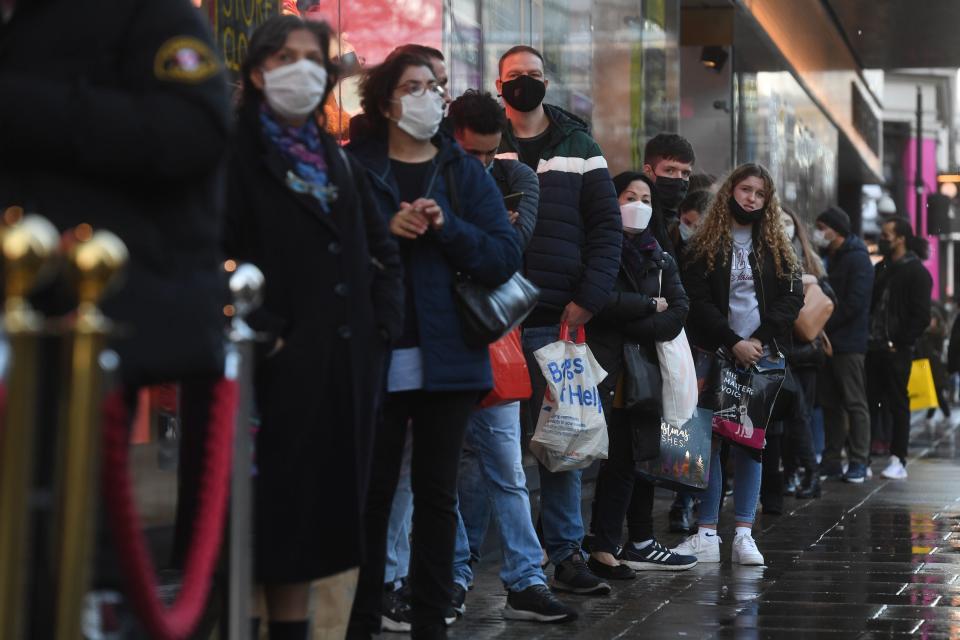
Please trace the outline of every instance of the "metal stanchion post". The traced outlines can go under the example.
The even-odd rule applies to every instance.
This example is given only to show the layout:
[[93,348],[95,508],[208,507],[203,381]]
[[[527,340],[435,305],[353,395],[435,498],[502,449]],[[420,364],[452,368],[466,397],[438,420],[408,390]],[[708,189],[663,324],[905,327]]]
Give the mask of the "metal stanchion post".
[[70,250],[69,261],[73,270],[79,304],[73,327],[69,386],[65,427],[61,435],[59,498],[57,509],[57,579],[56,640],[76,640],[81,637],[81,621],[82,605],[89,579],[95,507],[96,473],[99,464],[100,412],[102,376],[99,359],[111,324],[96,305],[128,259],[126,247],[118,237],[106,231],[92,232],[89,226],[82,225],[75,230],[76,245]]
[[236,414],[230,506],[228,572],[229,583],[228,592],[227,637],[231,640],[256,640],[250,638],[250,604],[253,594],[251,562],[252,550],[251,538],[252,518],[251,455],[250,419],[252,411],[253,385],[253,347],[256,335],[243,319],[261,303],[264,276],[253,264],[238,264],[228,260],[224,268],[231,274],[229,284],[234,303],[226,309],[232,321],[229,328],[225,376],[239,384],[240,403]]
[[26,297],[51,261],[58,244],[58,233],[51,223],[38,216],[27,216],[22,222],[3,232],[1,245],[3,254],[6,296],[3,324],[10,343],[11,367],[8,379],[8,403],[3,427],[0,431],[0,636],[14,640],[22,638],[25,606],[23,594],[27,591],[25,564],[30,555],[28,498],[32,474],[37,384],[37,344],[43,325],[43,317],[32,309]]

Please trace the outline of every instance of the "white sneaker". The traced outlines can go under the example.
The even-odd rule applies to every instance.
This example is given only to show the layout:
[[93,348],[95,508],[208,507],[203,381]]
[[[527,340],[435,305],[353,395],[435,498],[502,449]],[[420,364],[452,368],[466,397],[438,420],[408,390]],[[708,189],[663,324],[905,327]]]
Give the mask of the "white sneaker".
[[748,534],[737,534],[734,540],[732,554],[732,561],[734,565],[757,566],[762,566],[765,564],[763,555],[760,553],[752,536]]
[[718,535],[707,536],[696,533],[686,538],[680,545],[670,550],[674,554],[686,556],[695,556],[700,563],[720,563],[720,544],[721,540]]
[[866,477],[868,480],[872,479],[874,475],[872,470],[869,465],[866,468]]
[[886,469],[881,474],[883,478],[892,479],[906,480],[908,477],[907,471],[898,456],[891,456],[890,461]]

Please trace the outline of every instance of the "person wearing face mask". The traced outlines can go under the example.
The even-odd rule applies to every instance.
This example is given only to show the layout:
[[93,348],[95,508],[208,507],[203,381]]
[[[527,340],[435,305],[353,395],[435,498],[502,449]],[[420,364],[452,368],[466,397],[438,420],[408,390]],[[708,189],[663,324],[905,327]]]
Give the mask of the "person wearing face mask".
[[[361,165],[349,159],[316,119],[337,76],[328,56],[330,32],[325,23],[305,22],[293,15],[269,19],[254,32],[241,70],[243,85],[235,144],[230,156],[225,247],[228,256],[258,264],[268,282],[263,306],[248,319],[253,328],[270,338],[255,366],[255,394],[261,425],[256,444],[258,472],[255,479],[254,554],[255,578],[266,594],[271,640],[306,637],[309,585],[314,580],[337,576],[354,583],[362,557],[364,495],[372,448],[375,406],[389,343],[400,335],[402,326],[402,286],[399,250],[373,200]],[[345,627],[348,612],[327,608],[313,622],[324,627],[334,617]]]
[[[691,344],[710,352],[724,346],[742,366],[756,365],[764,357],[776,357],[791,345],[793,325],[803,304],[799,264],[791,243],[784,232],[772,177],[766,169],[756,164],[744,164],[733,171],[721,187],[690,249],[689,260],[683,265],[683,283],[691,302],[687,328]],[[734,485],[736,529],[733,546],[733,564],[764,565],[764,560],[751,534],[761,482],[760,451],[731,444],[731,455],[736,466]],[[700,530],[674,549],[675,553],[696,556],[700,562],[720,562],[720,541],[717,531],[722,484],[718,437],[714,439],[709,483],[702,495],[698,517]]]
[[[631,580],[637,571],[676,571],[696,566],[697,557],[673,554],[653,537],[654,485],[635,474],[634,434],[641,433],[642,442],[659,443],[660,416],[655,413],[623,409],[618,403],[616,390],[624,371],[623,344],[639,344],[653,363],[657,360],[655,342],[674,339],[683,328],[688,313],[688,302],[675,260],[661,248],[656,235],[663,233],[663,225],[656,204],[652,181],[641,173],[627,172],[613,178],[618,190],[624,236],[621,262],[616,285],[607,302],[590,324],[587,340],[593,354],[608,375],[598,387],[608,422],[609,452],[598,477],[591,531],[589,568],[596,575],[607,580]],[[625,517],[628,525],[628,541],[623,545],[622,534]]]
[[677,222],[679,208],[689,189],[690,179],[695,161],[695,155],[691,143],[681,136],[669,133],[661,133],[650,139],[645,146],[643,172],[655,182],[663,211],[664,223],[668,228]]
[[[532,521],[530,501],[522,468],[520,402],[511,403],[475,410],[470,419],[460,465],[459,484],[459,516],[456,552],[454,562],[454,608],[464,611],[466,594],[475,577],[470,559],[479,557],[491,516],[495,512],[503,558],[500,576],[508,595],[502,616],[509,619],[549,622],[565,622],[577,619],[576,611],[559,601],[546,586],[546,577],[540,564],[542,553]],[[490,94],[470,90],[450,105],[449,120],[455,138],[467,154],[476,158],[487,168],[503,195],[524,194],[515,211],[507,212],[523,247],[530,241],[536,221],[539,196],[539,182],[534,171],[519,161],[495,158],[507,122],[502,109]]]
[[[870,303],[874,280],[874,271],[867,248],[861,239],[852,232],[849,216],[839,207],[830,207],[817,217],[812,242],[825,257],[829,282],[837,299],[836,307],[824,329],[834,352],[821,371],[818,398],[824,414],[825,447],[822,463],[822,475],[857,484],[866,481],[871,437],[870,414],[867,397],[865,359],[868,346]],[[847,448],[848,466],[845,475],[842,466],[842,450]]]
[[879,245],[883,260],[876,265],[870,310],[869,340],[866,361],[868,395],[874,427],[882,418],[882,412],[889,415],[892,428],[889,463],[881,475],[890,479],[907,479],[906,465],[909,446],[910,418],[909,396],[907,389],[916,344],[930,324],[932,279],[922,261],[927,258],[928,246],[926,240],[915,236],[909,220],[897,217],[883,222]]
[[[534,48],[520,45],[509,50],[500,58],[497,89],[503,99],[509,126],[502,139],[499,157],[522,161],[537,173],[541,185],[537,224],[525,254],[525,275],[541,289],[540,302],[525,322],[522,339],[534,389],[525,413],[527,432],[531,434],[540,412],[546,382],[532,353],[558,339],[560,323],[566,323],[575,330],[585,325],[606,302],[616,280],[622,234],[621,220],[616,195],[603,154],[582,120],[544,101],[549,81],[545,77],[543,56]],[[555,568],[552,585],[555,589],[581,594],[602,595],[610,592],[610,586],[589,571],[580,548],[584,534],[581,510],[581,470],[554,473],[539,465],[544,549]]]
[[362,104],[372,130],[369,135],[347,147],[361,164],[382,217],[400,243],[406,298],[403,332],[392,347],[386,393],[376,439],[366,509],[366,560],[361,573],[348,634],[349,638],[369,638],[380,630],[387,525],[400,468],[404,440],[408,423],[413,431],[411,474],[414,504],[410,567],[412,638],[445,638],[453,594],[453,562],[457,524],[456,489],[460,452],[469,418],[481,394],[493,386],[488,347],[465,344],[452,287],[459,272],[491,288],[507,281],[521,266],[521,247],[496,184],[482,166],[439,129],[445,103],[428,59],[401,50],[366,72],[361,83]]
[[682,265],[684,255],[710,203],[712,195],[708,190],[696,190],[688,193],[679,206],[679,218],[676,224],[667,228],[679,261]]

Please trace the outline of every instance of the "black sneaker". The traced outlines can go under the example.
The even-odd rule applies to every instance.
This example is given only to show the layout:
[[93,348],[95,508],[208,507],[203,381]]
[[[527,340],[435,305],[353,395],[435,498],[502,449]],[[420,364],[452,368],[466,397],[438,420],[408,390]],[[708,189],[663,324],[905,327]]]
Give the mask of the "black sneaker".
[[588,569],[596,576],[602,579],[613,580],[633,580],[636,576],[634,570],[623,564],[619,564],[615,566],[608,565],[598,560],[592,555],[587,562]]
[[601,580],[591,572],[579,551],[562,562],[555,568],[551,585],[555,590],[585,595],[605,595],[610,593],[611,589],[610,585]]
[[454,582],[453,589],[453,595],[451,605],[452,609],[456,612],[459,617],[465,614],[466,608],[465,602],[468,590],[458,583]]
[[388,589],[384,591],[382,600],[381,631],[400,633],[410,633],[412,620],[410,605],[400,590]]
[[678,555],[655,540],[651,544],[639,550],[634,547],[632,543],[628,543],[621,552],[619,558],[622,563],[634,571],[680,571],[692,568],[697,564],[697,557],[690,555]]
[[557,599],[545,585],[537,584],[518,592],[510,591],[507,597],[507,602],[502,615],[505,619],[556,623],[573,621],[578,618],[577,612]]

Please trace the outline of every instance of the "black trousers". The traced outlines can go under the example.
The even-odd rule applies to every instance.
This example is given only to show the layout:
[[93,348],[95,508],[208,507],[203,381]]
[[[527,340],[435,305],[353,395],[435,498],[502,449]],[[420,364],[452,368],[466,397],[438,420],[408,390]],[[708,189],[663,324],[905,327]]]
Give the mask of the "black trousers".
[[457,478],[460,454],[469,417],[479,398],[478,392],[417,392],[388,393],[382,409],[382,419],[375,438],[372,468],[365,515],[365,562],[361,567],[350,623],[349,637],[366,637],[379,633],[385,568],[387,530],[393,498],[399,477],[406,427],[410,423],[413,435],[411,477],[414,505],[409,582],[411,586],[414,625],[443,625],[444,610],[450,605],[453,585],[453,565],[457,520]]
[[785,472],[791,473],[800,467],[810,470],[817,468],[816,456],[813,445],[811,422],[816,399],[817,377],[817,368],[796,368],[792,372],[803,397],[798,397],[791,417],[784,426],[784,436],[782,450],[783,465]]
[[866,364],[868,392],[874,433],[878,433],[878,425],[882,425],[884,415],[888,416],[891,428],[891,454],[897,455],[905,464],[909,447],[910,415],[908,385],[913,359],[912,349],[893,351],[873,351],[867,354]]
[[[608,413],[609,453],[599,472],[593,522],[594,542],[591,550],[616,554],[621,545],[624,518],[627,520],[629,541],[639,542],[653,538],[653,521],[654,485],[639,477],[635,471],[632,434],[634,427],[627,419],[627,412],[615,409]],[[641,416],[642,423],[638,427],[659,431],[659,420],[657,416]]]

